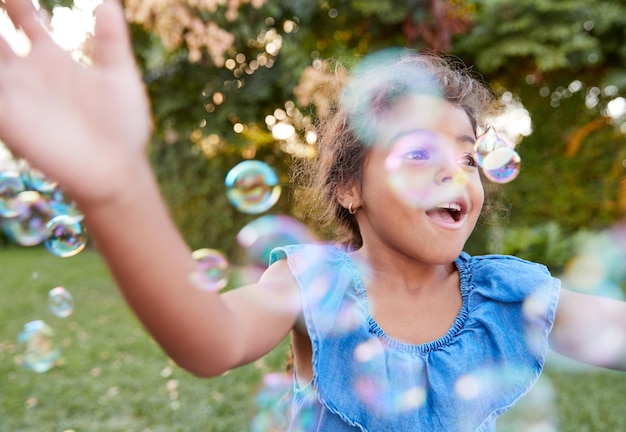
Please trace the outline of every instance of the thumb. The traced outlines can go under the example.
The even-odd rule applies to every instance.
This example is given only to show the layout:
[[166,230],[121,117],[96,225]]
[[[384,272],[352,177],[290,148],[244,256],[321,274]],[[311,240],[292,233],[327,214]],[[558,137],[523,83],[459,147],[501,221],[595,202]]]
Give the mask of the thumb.
[[134,65],[134,60],[128,27],[124,15],[123,9],[119,0],[104,0],[102,4],[95,10],[95,33],[93,51],[93,59],[95,64],[103,66],[121,67]]

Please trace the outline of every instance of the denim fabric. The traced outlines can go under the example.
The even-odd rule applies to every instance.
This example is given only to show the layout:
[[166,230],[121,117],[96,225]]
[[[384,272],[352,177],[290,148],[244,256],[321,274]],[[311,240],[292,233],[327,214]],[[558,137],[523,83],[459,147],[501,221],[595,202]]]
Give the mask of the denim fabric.
[[291,431],[495,431],[495,419],[514,405],[517,400],[529,391],[541,372],[547,350],[547,336],[552,328],[560,284],[543,266],[512,257],[498,255],[475,257],[462,253],[456,261],[460,279],[462,306],[451,328],[441,338],[425,344],[412,345],[390,338],[370,315],[367,295],[361,275],[366,269],[341,250],[331,245],[299,245],[276,248],[271,255],[271,262],[286,258],[302,293],[304,321],[313,347],[313,382],[301,388],[295,383],[292,410]]

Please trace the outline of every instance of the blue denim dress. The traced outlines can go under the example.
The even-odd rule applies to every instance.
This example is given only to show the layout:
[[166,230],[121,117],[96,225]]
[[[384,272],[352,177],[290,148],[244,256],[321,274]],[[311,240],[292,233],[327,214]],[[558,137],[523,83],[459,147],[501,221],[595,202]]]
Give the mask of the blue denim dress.
[[313,381],[301,388],[294,379],[290,431],[453,431],[495,431],[495,419],[513,406],[534,384],[542,370],[548,346],[547,338],[553,324],[560,284],[543,266],[512,257],[495,255],[474,258],[463,252],[455,261],[460,277],[462,306],[452,326],[441,338],[425,344],[414,345],[391,339],[370,315],[367,295],[361,275],[366,270],[340,249],[330,245],[299,245],[276,248],[271,255],[271,262],[286,258],[302,293],[304,321],[312,344]]

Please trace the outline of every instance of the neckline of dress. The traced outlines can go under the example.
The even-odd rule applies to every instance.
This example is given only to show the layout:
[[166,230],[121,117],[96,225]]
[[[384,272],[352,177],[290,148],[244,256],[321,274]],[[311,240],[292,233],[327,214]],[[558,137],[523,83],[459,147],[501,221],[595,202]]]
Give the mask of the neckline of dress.
[[370,333],[374,334],[382,340],[387,347],[411,353],[424,354],[437,350],[449,345],[462,328],[468,317],[468,298],[470,290],[469,255],[463,251],[455,261],[455,265],[459,273],[460,289],[462,304],[451,326],[444,335],[432,341],[419,344],[412,344],[398,340],[389,336],[371,315],[369,308],[369,302],[364,282],[359,267],[352,258],[346,251],[336,248],[341,253],[354,276],[354,282],[351,287],[363,310],[366,315]]

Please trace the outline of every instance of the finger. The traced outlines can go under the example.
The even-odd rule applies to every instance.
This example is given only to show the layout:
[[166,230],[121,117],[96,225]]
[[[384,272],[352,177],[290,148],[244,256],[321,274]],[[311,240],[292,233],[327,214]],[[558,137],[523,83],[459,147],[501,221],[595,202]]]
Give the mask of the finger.
[[50,38],[47,29],[49,19],[45,10],[36,10],[31,0],[6,0],[6,9],[8,14],[16,28],[22,29],[31,41],[33,43],[42,38]]
[[93,57],[96,64],[107,66],[120,67],[133,66],[135,63],[130,38],[128,27],[126,22],[121,4],[116,0],[105,0],[96,10],[96,19]]

